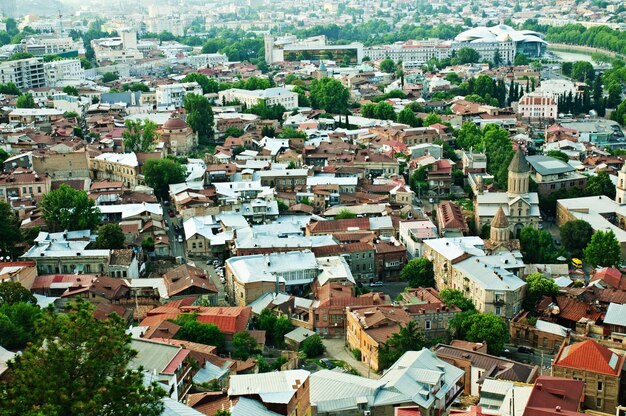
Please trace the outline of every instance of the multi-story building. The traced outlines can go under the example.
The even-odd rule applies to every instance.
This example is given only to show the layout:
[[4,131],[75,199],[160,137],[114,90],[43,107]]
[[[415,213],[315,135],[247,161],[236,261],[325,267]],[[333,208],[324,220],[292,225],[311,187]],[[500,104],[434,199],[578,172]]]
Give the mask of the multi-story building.
[[139,164],[135,153],[104,153],[93,158],[90,158],[90,171],[94,180],[106,180],[119,181],[123,182],[125,187],[133,187],[140,184],[138,176],[138,170]]
[[0,200],[8,202],[14,199],[19,200],[30,198],[39,200],[40,198],[51,190],[51,180],[50,176],[46,175],[41,176],[35,172],[21,172],[1,175],[0,173]]
[[91,45],[94,50],[95,56],[98,63],[106,61],[121,63],[129,62],[133,62],[137,60],[143,59],[144,55],[138,49],[136,32],[121,32],[119,37],[95,39],[91,41]]
[[74,59],[67,59],[65,60],[61,60],[49,62],[44,64],[45,79],[47,86],[56,86],[68,82],[85,81],[85,71],[81,66],[80,60]]
[[46,83],[44,67],[44,63],[42,58],[29,58],[27,59],[14,60],[0,63],[0,83],[2,84],[13,83],[20,89],[38,88],[45,87]]
[[184,155],[189,153],[197,147],[198,141],[197,134],[188,126],[186,122],[179,118],[171,118],[162,125],[160,133],[160,138],[174,155]]
[[228,62],[228,57],[224,54],[216,53],[211,54],[207,54],[191,55],[186,58],[190,63],[193,66],[199,69],[201,68],[214,67],[212,66],[222,65]]
[[40,176],[47,174],[54,180],[83,179],[88,179],[90,175],[89,157],[87,152],[79,152],[63,153],[47,152],[42,154],[33,154],[32,159],[33,170],[37,172]]
[[421,257],[423,253],[423,243],[425,240],[437,238],[437,228],[433,222],[427,218],[420,219],[401,221],[399,223],[399,240],[406,248],[408,259],[411,259]]
[[552,370],[552,376],[584,381],[584,404],[587,409],[608,413],[613,413],[618,405],[624,402],[625,387],[623,374],[624,360],[624,354],[619,354],[596,341],[591,339],[578,343],[574,343],[567,337],[553,361]]
[[219,92],[219,102],[224,103],[238,102],[245,105],[249,108],[263,102],[268,106],[277,105],[282,105],[288,110],[292,110],[298,107],[298,94],[282,87],[276,87],[263,90],[246,90],[233,88]]
[[84,48],[81,41],[74,41],[70,36],[56,37],[39,36],[41,37],[30,37],[23,40],[20,44],[21,52],[29,53],[36,56],[63,54],[69,52],[78,52],[83,50]]
[[363,53],[373,61],[382,60],[386,58],[390,58],[396,62],[401,61],[405,64],[411,65],[424,64],[431,59],[442,60],[450,57],[451,53],[451,43],[435,39],[427,40],[409,40],[404,43],[398,42],[391,45],[382,45],[365,48]]
[[160,109],[174,109],[183,107],[184,103],[184,97],[188,94],[202,95],[203,93],[202,89],[197,82],[190,82],[188,83],[178,83],[162,85],[159,85],[156,90],[156,95],[157,107]]
[[449,326],[450,320],[456,316],[460,311],[459,307],[445,305],[438,292],[435,288],[420,288],[408,289],[402,293],[400,303],[410,315],[429,339],[440,337],[445,339]]
[[588,177],[579,173],[569,164],[559,159],[547,156],[539,155],[534,155],[526,158],[530,165],[531,177],[538,186],[538,194],[544,197],[559,190],[576,188],[581,190],[585,187]]
[[271,35],[266,35],[264,39],[265,60],[269,65],[278,62],[285,62],[307,60],[319,61],[322,60],[333,60],[350,64],[360,64],[364,56],[363,45],[360,43],[353,43],[345,45],[328,45],[324,35],[298,40],[296,36],[290,35],[275,37]]
[[558,115],[558,104],[554,96],[550,94],[546,94],[539,92],[532,92],[524,95],[518,102],[518,113],[522,119],[531,120],[541,120],[551,121],[556,119]]
[[551,322],[539,319],[533,324],[529,321],[529,311],[520,311],[510,322],[510,342],[515,345],[523,345],[543,350],[553,354],[557,352],[565,340],[569,335],[570,329]]
[[376,262],[376,276],[375,280],[392,281],[399,280],[401,271],[407,262],[407,253],[406,248],[401,244],[396,242],[394,243],[381,241],[374,244],[376,252],[375,254]]

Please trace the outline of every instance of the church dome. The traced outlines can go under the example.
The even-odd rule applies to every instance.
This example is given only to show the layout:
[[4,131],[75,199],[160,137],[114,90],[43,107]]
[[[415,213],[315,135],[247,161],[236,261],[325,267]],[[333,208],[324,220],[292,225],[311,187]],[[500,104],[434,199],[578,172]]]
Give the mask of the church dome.
[[179,130],[186,129],[187,127],[187,123],[181,119],[179,118],[169,118],[163,125],[163,129],[170,130]]
[[508,168],[509,172],[522,173],[526,173],[530,171],[529,165],[524,155],[519,148],[513,157]]

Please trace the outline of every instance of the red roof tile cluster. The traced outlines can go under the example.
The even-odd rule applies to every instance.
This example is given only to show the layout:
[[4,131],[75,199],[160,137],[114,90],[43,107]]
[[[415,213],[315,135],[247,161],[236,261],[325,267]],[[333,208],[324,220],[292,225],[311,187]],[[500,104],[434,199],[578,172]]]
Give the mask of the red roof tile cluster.
[[357,218],[353,219],[343,219],[324,221],[320,221],[312,223],[307,226],[312,234],[320,233],[344,232],[350,230],[358,231],[359,230],[364,231],[370,229],[370,222],[368,218]]
[[140,324],[140,326],[155,326],[166,320],[172,319],[176,319],[179,315],[187,313],[197,313],[197,322],[216,325],[223,333],[228,334],[244,331],[247,327],[251,312],[251,307],[213,307],[187,306],[173,307],[165,305],[148,311],[148,315]]
[[611,267],[605,267],[594,274],[591,279],[591,282],[599,281],[600,280],[604,282],[609,286],[616,289],[626,290],[626,279],[624,279],[622,273],[618,269]]
[[620,376],[624,362],[624,356],[619,355],[610,350],[596,341],[590,339],[583,342],[567,345],[563,345],[554,360],[554,366],[571,368],[615,376]]
[[528,401],[523,416],[575,415],[579,415],[578,409],[584,397],[584,382],[580,380],[576,380],[557,377],[541,376],[536,381]]

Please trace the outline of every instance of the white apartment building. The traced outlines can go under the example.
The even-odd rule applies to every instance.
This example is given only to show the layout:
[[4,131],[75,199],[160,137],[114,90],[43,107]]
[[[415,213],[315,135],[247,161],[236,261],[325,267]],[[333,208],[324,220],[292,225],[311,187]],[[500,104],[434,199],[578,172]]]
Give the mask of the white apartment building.
[[149,17],[144,20],[148,32],[153,33],[160,33],[166,31],[171,33],[176,36],[184,36],[184,22],[178,18],[173,16],[160,16],[158,17]]
[[425,240],[438,238],[438,233],[436,225],[428,218],[414,220],[400,221],[399,226],[399,236],[400,242],[407,248],[407,255],[409,259],[418,258],[423,255],[423,245]]
[[143,53],[138,50],[136,32],[121,32],[119,37],[103,38],[91,40],[91,45],[94,50],[95,56],[98,63],[105,61],[118,62],[116,63],[133,62],[144,58]]
[[520,114],[523,119],[543,119],[556,120],[558,113],[558,104],[554,96],[550,94],[535,92],[525,94],[519,101],[518,106],[518,114]]
[[20,47],[22,51],[38,56],[63,53],[71,51],[77,51],[82,52],[84,49],[82,42],[78,41],[74,41],[71,37],[67,36],[61,37],[32,37],[22,40]]
[[44,63],[44,69],[46,85],[52,87],[68,82],[85,81],[85,71],[81,66],[79,59],[65,59],[67,60],[51,61],[53,62]]
[[291,91],[285,88],[279,87],[265,89],[263,90],[256,90],[230,89],[219,92],[219,101],[222,103],[226,103],[236,101],[246,105],[249,108],[264,101],[267,106],[278,105],[283,105],[288,111],[298,107],[298,94]]
[[30,58],[12,61],[7,61],[0,64],[0,84],[14,83],[19,89],[37,88],[44,87],[46,84],[44,72],[44,64],[42,58]]
[[193,94],[202,95],[203,93],[201,86],[195,82],[188,83],[178,83],[163,85],[159,85],[156,90],[156,94],[157,108],[160,110],[180,108],[183,107],[184,101],[184,97],[188,94]]
[[193,55],[188,57],[187,59],[191,65],[198,69],[203,68],[224,64],[228,62],[228,57],[224,54],[216,53],[211,54],[207,54]]

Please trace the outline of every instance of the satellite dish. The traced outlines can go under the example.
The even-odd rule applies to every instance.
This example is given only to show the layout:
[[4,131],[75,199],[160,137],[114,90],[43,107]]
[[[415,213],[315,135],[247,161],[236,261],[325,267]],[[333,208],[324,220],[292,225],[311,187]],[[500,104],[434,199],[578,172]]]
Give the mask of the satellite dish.
[[565,257],[561,256],[559,256],[556,260],[560,262],[565,262],[567,259]]

